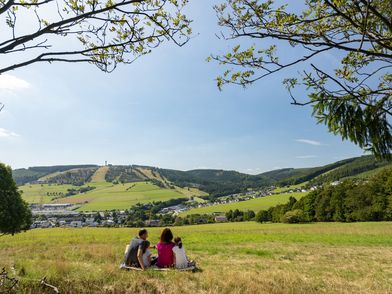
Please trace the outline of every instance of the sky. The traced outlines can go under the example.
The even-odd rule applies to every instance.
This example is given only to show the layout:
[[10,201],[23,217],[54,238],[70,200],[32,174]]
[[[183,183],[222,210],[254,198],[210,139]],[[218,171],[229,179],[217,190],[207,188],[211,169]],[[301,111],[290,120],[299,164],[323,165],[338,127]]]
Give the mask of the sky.
[[[281,81],[286,77],[298,75],[299,67],[269,77],[246,89],[236,86],[228,86],[219,91],[213,79],[224,70],[215,63],[205,61],[211,53],[226,53],[234,44],[217,38],[216,34],[220,32],[211,1],[191,1],[186,13],[193,21],[194,37],[182,48],[168,42],[129,65],[120,65],[113,73],[107,74],[88,64],[35,64],[0,76],[0,101],[6,105],[0,113],[0,160],[14,168],[48,165],[73,164],[102,164],[106,161],[113,164],[139,164],[185,170],[204,168],[235,170],[252,174],[285,167],[308,167],[326,164],[349,157],[359,156],[364,153],[355,145],[329,133],[325,126],[316,124],[309,107],[293,106]],[[328,68],[335,67],[339,59],[329,52],[315,61]],[[285,45],[280,46],[284,58],[299,52]],[[298,92],[299,97],[306,97],[306,92]]]

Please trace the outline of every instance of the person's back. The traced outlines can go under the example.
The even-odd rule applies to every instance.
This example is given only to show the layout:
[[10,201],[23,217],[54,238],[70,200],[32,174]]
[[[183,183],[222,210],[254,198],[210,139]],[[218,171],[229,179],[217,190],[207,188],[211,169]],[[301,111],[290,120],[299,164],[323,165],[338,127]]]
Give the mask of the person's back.
[[148,235],[146,230],[140,230],[139,232],[139,236],[132,239],[129,246],[128,250],[125,255],[124,262],[125,266],[130,266],[141,267],[140,262],[138,258],[138,251],[142,249],[142,245],[143,243],[146,239]]
[[160,267],[164,268],[169,267],[173,265],[173,252],[172,250],[175,245],[173,244],[175,243],[165,243],[159,242],[157,245],[158,257],[157,266]]
[[144,240],[138,237],[136,237],[132,239],[129,246],[128,251],[125,257],[125,264],[128,266],[139,266],[139,262],[137,257],[137,253],[143,241]]
[[188,260],[185,251],[184,246],[180,247],[176,245],[172,249],[175,255],[175,267],[178,268],[184,268],[188,267]]
[[158,251],[158,255],[157,266],[162,268],[171,267],[173,264],[173,252],[172,250],[175,245],[172,241],[173,239],[173,235],[170,229],[168,228],[167,228],[163,230],[160,238],[160,242],[158,243],[156,247]]
[[189,262],[184,249],[182,241],[180,237],[176,237],[174,240],[175,245],[172,250],[174,254],[175,266],[177,268],[185,268],[189,266]]

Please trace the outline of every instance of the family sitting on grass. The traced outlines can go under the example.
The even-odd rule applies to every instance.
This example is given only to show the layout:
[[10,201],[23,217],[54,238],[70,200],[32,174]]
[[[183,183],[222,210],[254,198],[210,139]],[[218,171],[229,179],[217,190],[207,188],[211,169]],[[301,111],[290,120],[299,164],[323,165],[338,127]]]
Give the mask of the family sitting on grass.
[[[136,268],[144,270],[152,266],[159,268],[171,268],[184,269],[192,267],[195,267],[195,263],[187,258],[183,244],[180,237],[175,237],[173,243],[173,234],[169,228],[165,228],[162,232],[159,241],[156,246],[151,246],[151,243],[147,240],[148,236],[148,232],[145,228],[140,230],[137,237],[133,238],[127,248],[125,254],[124,261],[121,266],[123,268]],[[158,253],[158,257],[153,257],[150,249],[157,249]]]

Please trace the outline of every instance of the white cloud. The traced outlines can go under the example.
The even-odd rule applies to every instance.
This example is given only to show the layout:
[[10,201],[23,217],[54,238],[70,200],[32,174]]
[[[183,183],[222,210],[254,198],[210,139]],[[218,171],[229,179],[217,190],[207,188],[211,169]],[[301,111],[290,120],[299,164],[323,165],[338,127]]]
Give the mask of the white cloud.
[[305,139],[297,139],[294,141],[298,142],[312,145],[317,146],[321,146],[322,144],[321,142],[313,140]]
[[259,171],[262,169],[260,168],[248,168],[245,170],[250,171]]
[[26,89],[30,87],[30,84],[26,81],[22,79],[16,77],[12,75],[7,74],[4,74],[0,75],[0,90],[7,90],[11,91],[23,89]]
[[0,128],[0,138],[15,137],[19,137],[19,135],[14,132],[7,130],[3,128]]
[[309,159],[318,158],[318,156],[314,155],[303,155],[301,156],[296,156],[297,159]]

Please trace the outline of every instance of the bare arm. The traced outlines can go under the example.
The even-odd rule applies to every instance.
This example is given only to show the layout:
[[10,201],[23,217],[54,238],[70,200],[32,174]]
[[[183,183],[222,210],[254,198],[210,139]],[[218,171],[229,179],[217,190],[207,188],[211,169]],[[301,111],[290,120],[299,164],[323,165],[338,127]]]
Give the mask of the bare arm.
[[176,262],[176,255],[173,251],[173,265],[175,268]]
[[142,270],[145,270],[143,259],[143,253],[141,249],[139,247],[137,254],[137,258],[141,267]]

